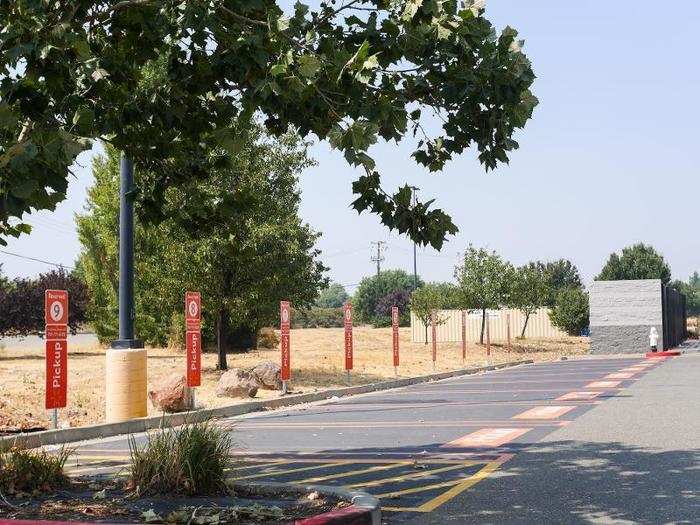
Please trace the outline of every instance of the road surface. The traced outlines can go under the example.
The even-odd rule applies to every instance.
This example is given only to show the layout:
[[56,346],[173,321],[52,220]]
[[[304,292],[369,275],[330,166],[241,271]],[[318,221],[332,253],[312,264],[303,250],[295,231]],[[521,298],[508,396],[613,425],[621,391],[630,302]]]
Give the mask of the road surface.
[[[697,384],[700,379],[700,353],[660,362],[636,358],[582,359],[523,366],[300,407],[221,421],[230,428],[242,460],[233,474],[240,479],[339,485],[364,490],[381,497],[384,521],[389,524],[508,523],[699,523],[698,501],[700,485],[700,420]],[[69,466],[75,474],[114,472],[124,464],[129,447],[123,437],[83,444]]]

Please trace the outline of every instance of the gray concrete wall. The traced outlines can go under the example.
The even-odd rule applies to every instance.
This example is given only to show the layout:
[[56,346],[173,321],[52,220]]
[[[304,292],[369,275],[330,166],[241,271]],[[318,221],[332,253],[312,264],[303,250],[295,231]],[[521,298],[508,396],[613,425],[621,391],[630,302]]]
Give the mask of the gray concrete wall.
[[591,353],[603,354],[624,353],[638,353],[648,351],[649,345],[648,335],[651,327],[655,326],[659,335],[659,348],[663,347],[663,331],[661,281],[657,279],[647,280],[595,281],[590,290],[590,331]]

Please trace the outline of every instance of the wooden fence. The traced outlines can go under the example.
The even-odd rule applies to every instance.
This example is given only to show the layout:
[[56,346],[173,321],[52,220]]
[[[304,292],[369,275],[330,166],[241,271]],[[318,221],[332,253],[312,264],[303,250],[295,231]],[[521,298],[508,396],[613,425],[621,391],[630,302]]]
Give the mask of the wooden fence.
[[[525,315],[519,310],[513,309],[504,309],[500,310],[487,310],[487,315],[489,320],[491,341],[505,341],[507,337],[506,316],[510,315],[510,329],[512,338],[520,336],[525,319]],[[551,324],[548,313],[549,308],[540,308],[530,316],[525,334],[526,338],[551,339],[564,338],[566,334]],[[436,319],[444,321],[436,326],[436,336],[437,342],[456,342],[461,341],[461,310],[441,310],[436,312]],[[467,342],[478,342],[481,328],[482,312],[478,310],[467,310]],[[413,342],[425,342],[427,332],[428,342],[430,338],[430,327],[426,332],[425,325],[411,312],[411,336]]]

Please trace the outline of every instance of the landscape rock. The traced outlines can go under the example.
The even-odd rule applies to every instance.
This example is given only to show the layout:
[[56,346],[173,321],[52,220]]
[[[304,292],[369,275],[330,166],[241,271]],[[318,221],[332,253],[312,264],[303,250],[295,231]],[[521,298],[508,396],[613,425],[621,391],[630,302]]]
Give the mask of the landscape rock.
[[154,407],[160,411],[169,413],[185,411],[190,409],[191,405],[191,395],[190,390],[187,386],[186,377],[182,374],[174,373],[156,383],[152,390],[149,390],[148,395]]
[[250,371],[253,377],[257,382],[260,388],[268,390],[278,390],[282,389],[281,370],[280,365],[271,361],[266,361],[257,365]]
[[242,369],[234,368],[224,373],[219,380],[216,389],[216,395],[219,397],[237,397],[242,398],[255,396],[259,387],[258,383],[251,373]]

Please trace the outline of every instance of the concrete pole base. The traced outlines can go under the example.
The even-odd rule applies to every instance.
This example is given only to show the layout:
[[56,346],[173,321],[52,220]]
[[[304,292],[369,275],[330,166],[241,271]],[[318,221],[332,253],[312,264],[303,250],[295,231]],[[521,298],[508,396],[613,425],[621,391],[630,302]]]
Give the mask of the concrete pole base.
[[106,406],[106,423],[114,423],[147,416],[147,353],[145,349],[121,349],[111,348],[106,353],[106,390],[105,394]]

